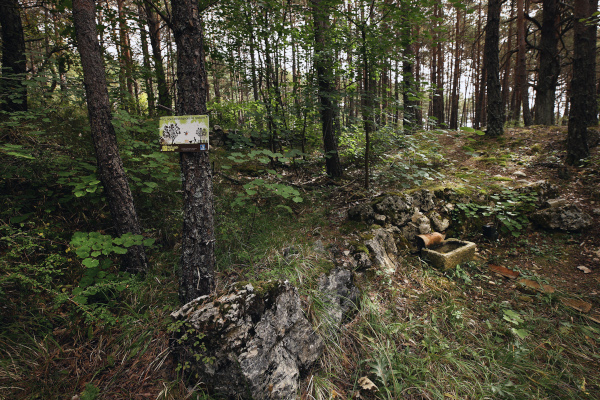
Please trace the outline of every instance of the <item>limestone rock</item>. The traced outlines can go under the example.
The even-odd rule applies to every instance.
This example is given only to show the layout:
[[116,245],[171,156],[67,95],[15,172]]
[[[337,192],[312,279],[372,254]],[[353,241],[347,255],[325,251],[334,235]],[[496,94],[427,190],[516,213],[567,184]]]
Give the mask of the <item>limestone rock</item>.
[[398,259],[398,252],[395,241],[394,235],[395,231],[391,229],[386,229],[380,228],[371,232],[373,236],[364,243],[370,252],[370,258],[373,262],[373,266],[379,268],[383,271],[389,273],[394,273],[396,270]]
[[[420,234],[427,234],[432,233],[430,220],[425,216],[421,216],[417,221],[416,223],[418,227],[419,233]],[[414,238],[409,240],[412,242],[416,238]]]
[[356,310],[356,306],[358,299],[359,291],[354,285],[351,271],[343,268],[336,268],[327,275],[324,274],[318,278],[318,286],[328,317],[328,321],[330,325],[337,329],[341,325],[343,321],[351,316],[352,312]]
[[323,341],[315,332],[303,313],[297,290],[287,282],[269,281],[243,285],[235,285],[216,297],[203,296],[185,305],[171,316],[182,325],[173,341],[174,352],[181,365],[187,365],[183,372],[189,381],[200,383],[218,397],[246,399],[291,399],[298,392],[300,375],[314,364],[323,350]]
[[348,210],[348,218],[354,221],[370,223],[374,220],[375,214],[373,207],[369,204],[360,204],[353,207]]
[[530,218],[539,226],[546,229],[569,231],[579,231],[591,227],[593,221],[590,215],[586,213],[578,206],[573,204],[545,209],[535,212]]
[[367,254],[363,252],[359,252],[354,255],[354,257],[356,261],[356,269],[359,270],[364,270],[372,267],[373,264],[371,260]]
[[541,204],[545,201],[549,199],[554,199],[558,197],[559,193],[558,187],[556,185],[552,184],[547,181],[542,180],[530,184],[526,186],[517,189],[517,192],[522,193],[528,193],[535,192],[538,197],[538,203]]
[[382,214],[389,218],[390,223],[397,226],[401,226],[407,223],[411,218],[413,214],[413,199],[408,196],[399,196],[391,195],[384,198],[384,200],[376,204],[374,207],[378,214]]
[[434,198],[434,194],[430,191],[426,189],[421,190],[416,192],[412,194],[413,202],[413,206],[416,207],[422,211],[427,212],[431,211],[435,207]]
[[450,222],[447,218],[443,218],[440,214],[434,211],[430,215],[430,222],[431,220],[433,230],[437,232],[442,232],[449,228]]

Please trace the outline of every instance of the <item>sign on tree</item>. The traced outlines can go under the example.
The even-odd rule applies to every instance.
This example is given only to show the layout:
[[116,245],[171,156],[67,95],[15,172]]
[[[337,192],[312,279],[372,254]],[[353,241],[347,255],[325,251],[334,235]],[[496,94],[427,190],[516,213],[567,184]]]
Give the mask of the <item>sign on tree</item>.
[[198,152],[208,150],[209,140],[209,115],[188,115],[186,116],[160,117],[159,124],[161,151],[174,152]]

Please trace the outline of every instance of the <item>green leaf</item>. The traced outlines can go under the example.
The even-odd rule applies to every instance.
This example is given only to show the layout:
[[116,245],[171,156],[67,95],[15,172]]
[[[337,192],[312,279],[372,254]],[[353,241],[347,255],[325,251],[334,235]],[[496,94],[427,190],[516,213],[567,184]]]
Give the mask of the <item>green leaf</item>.
[[148,247],[153,245],[155,241],[155,239],[153,238],[148,238],[144,240],[143,239],[143,244],[144,246],[148,246]]
[[521,329],[511,328],[511,331],[517,336],[521,339],[522,339],[526,338],[529,334],[530,333],[529,331],[525,329]]
[[85,258],[89,257],[89,254],[91,250],[89,246],[83,246],[79,248],[76,251],[77,256],[81,258]]
[[299,203],[303,201],[303,198],[298,196],[297,196],[292,199],[295,203]]
[[98,266],[100,261],[94,258],[85,258],[82,262],[83,265],[88,268],[93,268]]

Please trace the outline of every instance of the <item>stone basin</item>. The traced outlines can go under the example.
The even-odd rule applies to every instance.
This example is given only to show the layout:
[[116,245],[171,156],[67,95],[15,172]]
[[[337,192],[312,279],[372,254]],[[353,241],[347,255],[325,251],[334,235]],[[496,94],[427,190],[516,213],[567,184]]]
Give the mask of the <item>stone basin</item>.
[[421,256],[433,266],[445,270],[454,268],[459,264],[473,260],[475,253],[476,245],[472,242],[464,241],[457,239],[447,239],[437,246],[430,248],[425,248],[421,249]]

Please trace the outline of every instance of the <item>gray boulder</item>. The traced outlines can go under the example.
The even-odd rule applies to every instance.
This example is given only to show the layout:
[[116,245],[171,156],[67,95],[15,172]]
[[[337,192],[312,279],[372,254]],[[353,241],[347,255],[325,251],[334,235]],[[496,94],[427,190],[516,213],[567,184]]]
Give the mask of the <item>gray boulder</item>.
[[553,230],[570,231],[579,231],[591,227],[593,221],[590,215],[586,213],[578,206],[574,204],[568,204],[562,206],[549,208],[535,212],[531,217],[532,221],[540,227]]
[[327,315],[328,325],[336,329],[341,325],[343,321],[351,317],[352,313],[357,309],[356,305],[358,300],[359,291],[354,285],[351,271],[343,268],[335,268],[327,275],[324,274],[319,277],[318,282],[319,293],[321,294],[321,299]]
[[363,203],[353,207],[348,210],[348,218],[354,221],[370,223],[373,222],[375,215],[373,208],[370,204]]
[[428,212],[435,208],[434,197],[434,193],[427,189],[423,189],[412,194],[413,202],[413,206],[419,209],[424,212]]
[[300,375],[315,363],[323,350],[323,342],[304,315],[297,290],[287,282],[269,281],[234,285],[217,297],[203,296],[185,305],[171,315],[180,326],[173,340],[173,350],[188,380],[202,385],[218,397],[242,399],[293,399],[298,391]]
[[434,230],[438,232],[442,232],[449,228],[450,222],[447,218],[443,218],[440,214],[434,211],[430,214],[430,218],[433,230]]
[[391,274],[395,273],[399,260],[399,256],[394,235],[396,234],[397,229],[393,228],[389,229],[380,228],[372,231],[371,234],[372,236],[365,241],[365,245],[370,253],[370,258],[374,267],[378,268],[384,272]]
[[374,206],[375,210],[378,214],[384,215],[388,218],[390,223],[397,226],[401,226],[407,223],[411,218],[413,214],[413,199],[409,196],[400,196],[390,195],[385,198]]

